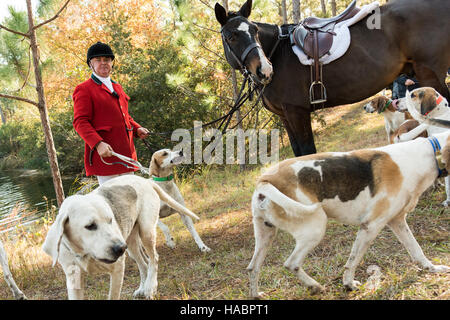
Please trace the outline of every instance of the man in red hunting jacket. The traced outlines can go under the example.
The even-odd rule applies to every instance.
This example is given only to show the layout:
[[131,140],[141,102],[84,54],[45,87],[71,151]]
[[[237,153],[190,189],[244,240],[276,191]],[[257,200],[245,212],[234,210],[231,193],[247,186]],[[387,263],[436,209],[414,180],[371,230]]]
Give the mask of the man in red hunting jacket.
[[[110,47],[106,44],[98,42],[88,49],[87,58],[87,63],[93,72],[91,78],[77,86],[73,94],[74,108],[74,114],[73,127],[85,142],[84,164],[87,176],[96,175],[100,184],[118,175],[131,173],[137,170],[127,168],[119,158],[112,156],[112,151],[137,160],[133,139],[135,136],[144,139],[149,135],[149,131],[141,126],[129,115],[128,108],[129,98],[120,85],[109,78],[112,70],[114,55]],[[111,165],[105,164],[100,157],[107,163],[114,163]]]

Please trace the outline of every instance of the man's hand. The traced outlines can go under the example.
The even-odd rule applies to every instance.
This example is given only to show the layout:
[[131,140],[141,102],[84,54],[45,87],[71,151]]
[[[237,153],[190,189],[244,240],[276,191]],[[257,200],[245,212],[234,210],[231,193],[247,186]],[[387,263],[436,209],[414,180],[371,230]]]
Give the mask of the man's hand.
[[143,127],[141,127],[137,129],[137,135],[138,135],[140,139],[144,139],[148,137],[150,133],[149,130]]
[[112,155],[113,150],[111,146],[108,144],[102,141],[98,144],[97,143],[96,149],[100,156],[103,157],[111,157]]
[[414,85],[415,83],[413,80],[409,79],[408,78],[405,82],[406,87],[407,86]]

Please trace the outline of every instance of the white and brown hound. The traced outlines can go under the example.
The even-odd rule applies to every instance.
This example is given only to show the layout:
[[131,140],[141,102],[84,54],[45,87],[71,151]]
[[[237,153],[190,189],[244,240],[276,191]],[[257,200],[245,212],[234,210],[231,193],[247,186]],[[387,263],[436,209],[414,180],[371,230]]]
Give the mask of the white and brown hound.
[[[184,160],[182,151],[172,151],[169,149],[163,149],[156,152],[152,155],[151,163],[149,169],[149,173],[154,182],[160,186],[161,188],[178,202],[184,206],[185,203],[180,191],[174,181],[173,169],[176,165],[181,163]],[[161,204],[158,223],[158,227],[162,230],[166,240],[166,244],[171,248],[175,248],[175,243],[168,227],[160,220],[171,215],[177,211],[168,206],[168,205],[161,200]],[[209,252],[211,249],[205,245],[195,229],[192,219],[189,217],[184,215],[180,215],[182,221],[191,234],[200,250],[203,252]]]
[[406,223],[406,214],[414,209],[420,196],[435,180],[439,173],[435,152],[437,144],[445,148],[443,155],[444,162],[449,166],[450,131],[436,135],[434,138],[421,138],[398,144],[390,144],[379,148],[358,150],[350,152],[334,152],[309,155],[283,161],[267,170],[259,179],[252,198],[252,210],[255,240],[255,248],[253,257],[247,269],[250,275],[250,297],[258,297],[258,280],[261,266],[278,228],[290,233],[296,240],[295,248],[283,266],[296,273],[301,282],[316,291],[320,291],[324,288],[301,268],[308,253],[319,244],[324,235],[328,218],[336,219],[346,224],[359,225],[359,230],[344,271],[343,282],[348,289],[356,289],[359,283],[354,278],[355,270],[369,246],[381,229],[388,225],[407,250],[414,261],[429,272],[450,272],[450,267],[432,264],[425,256]]
[[403,123],[408,119],[413,119],[407,112],[398,112],[396,105],[398,100],[392,100],[385,96],[381,95],[374,98],[363,106],[364,110],[369,113],[377,112],[384,116],[386,133],[387,133],[387,138],[389,143],[394,143],[394,138],[398,135],[398,130]]
[[[406,93],[406,97],[398,104],[399,111],[408,112],[416,120],[421,124],[409,132],[398,135],[395,139],[395,142],[402,142],[411,140],[422,134],[426,133],[430,136],[443,132],[447,132],[448,128],[438,126],[427,119],[446,120],[450,120],[450,110],[448,101],[437,92],[434,88],[428,87],[422,87]],[[445,183],[447,198],[442,204],[447,207],[450,205],[450,178],[448,175],[445,179]]]

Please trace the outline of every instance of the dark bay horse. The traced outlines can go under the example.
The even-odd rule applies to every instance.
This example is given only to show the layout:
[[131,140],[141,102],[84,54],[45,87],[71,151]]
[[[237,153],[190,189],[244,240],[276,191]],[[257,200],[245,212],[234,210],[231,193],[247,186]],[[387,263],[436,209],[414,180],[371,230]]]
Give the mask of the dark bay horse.
[[[326,108],[361,101],[375,94],[393,82],[400,73],[414,71],[421,85],[433,87],[450,101],[449,90],[445,83],[445,76],[450,63],[450,0],[390,0],[387,4],[380,7],[380,29],[371,29],[367,28],[367,17],[350,27],[351,43],[345,55],[329,64],[323,66],[323,77],[327,92],[327,100],[320,108]],[[267,109],[280,116],[286,128],[295,156],[310,154],[316,152],[311,126],[310,112],[313,111],[309,101],[310,67],[301,64],[292,50],[289,39],[278,41],[279,30],[287,34],[287,25],[280,26],[249,21],[253,0],[249,0],[236,12],[228,12],[216,2],[215,9],[216,18],[222,27],[221,31],[227,60],[233,68],[239,69],[243,66],[261,83],[266,85],[262,96]]]

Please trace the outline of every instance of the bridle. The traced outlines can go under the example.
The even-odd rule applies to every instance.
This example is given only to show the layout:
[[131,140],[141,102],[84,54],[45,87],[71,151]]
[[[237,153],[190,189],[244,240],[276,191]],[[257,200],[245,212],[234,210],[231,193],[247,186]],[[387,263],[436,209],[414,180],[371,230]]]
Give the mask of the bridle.
[[[223,31],[225,25],[221,27],[220,31],[222,38],[223,43],[225,50],[226,56],[228,51],[234,60],[238,63],[240,72],[245,76],[243,77],[249,77],[254,84],[261,84],[261,82],[249,71],[245,65],[245,61],[250,52],[256,48],[260,48],[262,52],[263,50],[261,46],[257,41],[248,45],[239,58],[234,52],[231,47],[226,38]],[[277,39],[277,41],[271,51],[269,56],[266,57],[269,61],[277,47],[280,41],[289,37],[289,34],[283,35],[280,27],[278,26],[279,33]],[[237,16],[239,17],[234,17],[227,21],[227,23],[232,20],[241,17]]]
[[[248,45],[243,52],[239,58],[232,49],[225,36],[223,32],[225,25],[221,27],[220,31],[226,55],[228,51],[234,60],[238,63],[240,72],[245,76],[243,77],[249,77],[254,84],[256,83],[260,84],[260,81],[249,71],[245,65],[245,61],[247,57],[252,50],[256,48],[262,49],[261,45],[256,41]],[[235,19],[241,18],[239,15],[228,20],[227,23]]]
[[220,31],[221,33],[223,43],[225,50],[225,52],[229,52],[233,59],[238,63],[240,72],[245,76],[245,77],[250,76],[253,81],[258,80],[254,78],[253,74],[249,71],[245,65],[245,61],[247,57],[252,50],[256,48],[261,48],[260,44],[256,42],[252,43],[248,46],[246,48],[239,58],[237,56],[232,49],[222,31],[223,31],[223,26]]

